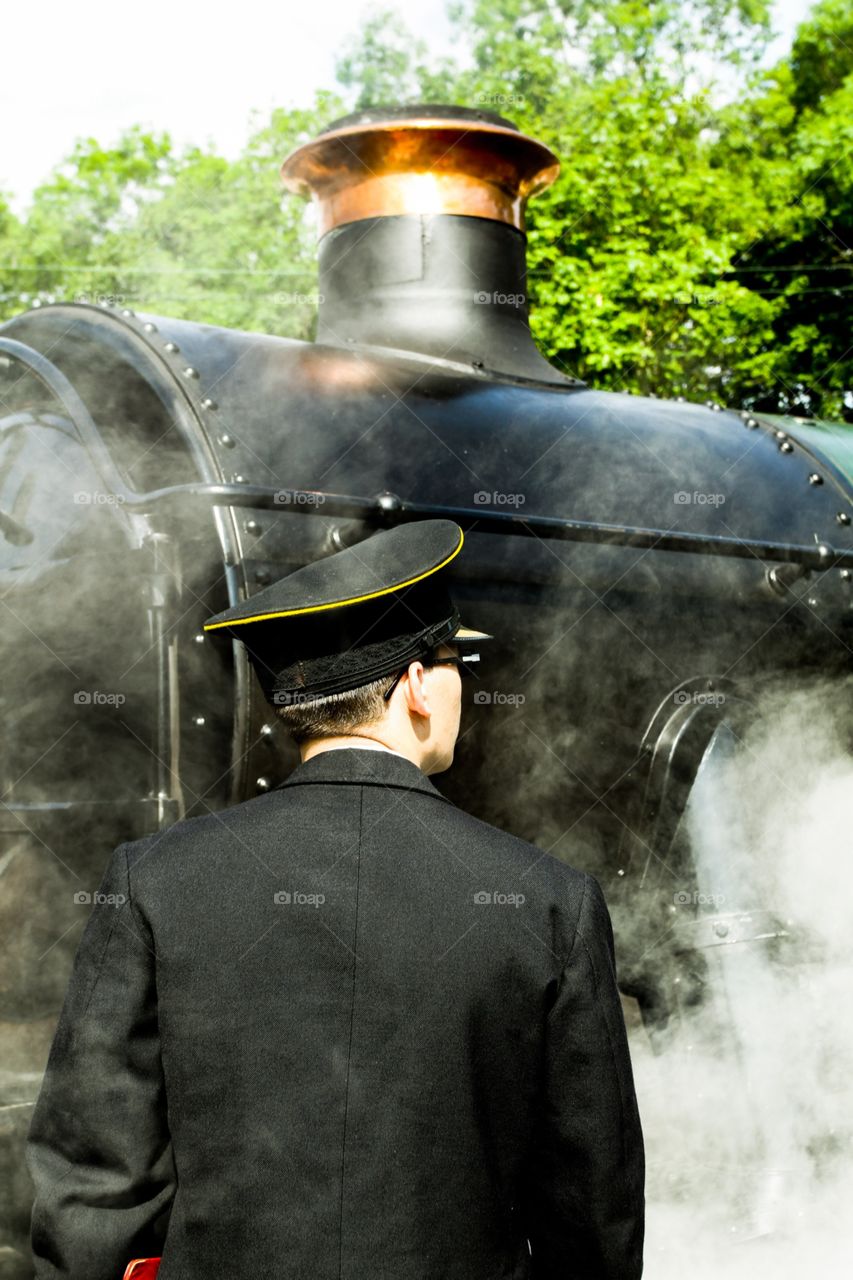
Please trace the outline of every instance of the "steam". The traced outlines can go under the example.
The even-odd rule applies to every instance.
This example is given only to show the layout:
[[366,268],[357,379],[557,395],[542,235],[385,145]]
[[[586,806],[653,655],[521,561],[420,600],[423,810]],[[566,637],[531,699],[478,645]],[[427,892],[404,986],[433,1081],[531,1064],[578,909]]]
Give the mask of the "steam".
[[849,906],[853,884],[848,812],[853,789],[853,765],[841,712],[845,688],[823,684],[762,696],[758,716],[744,736],[706,758],[686,815],[702,893],[715,899],[713,915],[745,912],[761,930],[767,910],[788,935],[784,940],[723,943],[703,949],[709,963],[709,999],[683,1021],[664,1053],[656,1057],[638,1019],[629,1018],[633,1063],[647,1150],[647,1238],[645,1275],[650,1280],[715,1277],[783,1280],[807,1273],[838,1275],[853,1262],[853,1223],[848,1212],[853,1190],[853,1030],[850,1000],[853,959]]

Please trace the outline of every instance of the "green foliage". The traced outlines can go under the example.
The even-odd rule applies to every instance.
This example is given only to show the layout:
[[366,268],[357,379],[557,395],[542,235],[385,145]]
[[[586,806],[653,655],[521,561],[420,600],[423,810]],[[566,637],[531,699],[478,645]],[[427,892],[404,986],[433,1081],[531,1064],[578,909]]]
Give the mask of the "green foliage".
[[340,99],[325,94],[311,111],[275,111],[268,123],[253,133],[242,155],[234,163],[197,149],[185,153],[174,182],[161,199],[147,206],[122,238],[126,278],[133,308],[234,327],[303,338],[310,336],[316,314],[316,252],[314,232],[307,223],[302,201],[282,197],[278,170],[285,155],[299,143],[313,136],[331,115],[346,108]]
[[430,63],[427,45],[422,41],[413,39],[397,13],[375,8],[368,16],[355,44],[342,52],[335,65],[338,82],[354,95],[350,110],[356,110],[379,104],[391,105],[407,101],[449,101],[453,90],[455,71],[453,64],[446,60],[437,60],[434,65]]
[[842,87],[853,66],[853,8],[848,0],[824,0],[813,9],[808,22],[801,26],[794,40],[789,61],[793,78],[792,102],[797,110],[818,109],[823,99]]
[[168,135],[154,136],[134,127],[125,131],[114,148],[102,148],[95,139],[79,140],[72,153],[36,191],[25,223],[4,232],[0,225],[0,258],[3,264],[3,313],[11,315],[33,299],[52,296],[56,290],[64,297],[88,298],[95,282],[101,293],[116,293],[116,267],[121,258],[123,234],[138,219],[146,205],[157,198],[174,178],[175,164]]
[[[315,312],[315,235],[302,202],[280,194],[278,167],[289,150],[350,109],[420,100],[489,107],[549,144],[562,159],[561,177],[529,207],[531,325],[543,350],[557,363],[597,386],[853,419],[853,364],[846,320],[853,283],[853,90],[848,50],[853,46],[853,0],[823,0],[798,32],[790,54],[770,70],[747,72],[766,46],[769,33],[766,0],[457,0],[451,9],[456,58],[434,59],[392,11],[374,10],[336,64],[340,92],[319,94],[309,109],[278,110],[258,126],[235,162],[193,147],[176,154],[169,139],[129,128],[111,150],[84,140],[37,191],[24,219],[16,219],[0,198],[1,310],[10,316],[36,298],[114,296],[139,309],[297,337],[311,336]],[[724,106],[713,75],[735,71],[742,89]]]

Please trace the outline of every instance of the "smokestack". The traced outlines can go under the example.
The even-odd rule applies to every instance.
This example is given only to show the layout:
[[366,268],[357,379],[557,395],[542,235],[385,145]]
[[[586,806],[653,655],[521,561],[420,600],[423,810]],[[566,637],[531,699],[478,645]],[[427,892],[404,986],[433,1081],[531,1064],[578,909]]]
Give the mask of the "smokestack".
[[537,350],[528,327],[524,207],[528,198],[553,183],[560,164],[549,148],[522,133],[509,121],[489,111],[420,104],[403,108],[363,110],[333,122],[324,132],[286,157],[281,172],[286,189],[315,199],[319,216],[319,343],[374,345],[467,364],[483,371],[566,386],[574,382],[551,366]]

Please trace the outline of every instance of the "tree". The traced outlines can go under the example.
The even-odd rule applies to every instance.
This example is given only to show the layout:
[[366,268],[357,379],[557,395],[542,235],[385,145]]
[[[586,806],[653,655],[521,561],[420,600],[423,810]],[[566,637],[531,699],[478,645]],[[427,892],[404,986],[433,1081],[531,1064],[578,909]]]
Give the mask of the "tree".
[[737,390],[744,403],[763,409],[853,420],[853,348],[850,343],[849,303],[853,293],[853,177],[849,160],[853,145],[853,68],[848,55],[853,42],[853,4],[848,0],[824,0],[797,33],[790,55],[756,82],[756,91],[746,103],[728,112],[715,151],[718,164],[741,173],[744,184],[761,183],[768,210],[759,233],[733,261],[729,275],[745,281],[756,295],[777,302],[771,341],[774,357],[765,377],[742,378]]
[[[790,54],[770,70],[749,70],[765,49],[769,33],[766,0],[457,0],[450,11],[457,39],[454,59],[435,59],[392,11],[375,10],[336,64],[340,92],[318,94],[310,108],[277,111],[257,128],[235,162],[195,147],[175,155],[168,137],[128,130],[113,149],[84,141],[36,193],[31,210],[19,223],[0,203],[0,256],[8,271],[2,305],[9,316],[36,297],[113,295],[140,309],[297,337],[311,336],[316,308],[314,234],[301,202],[281,195],[277,169],[286,152],[350,109],[420,100],[490,108],[553,147],[563,162],[559,180],[530,204],[528,229],[531,326],[543,350],[558,364],[597,386],[829,416],[853,415],[853,364],[845,326],[853,240],[850,154],[853,89],[846,51],[853,45],[853,0],[823,0],[798,32]],[[735,68],[743,91],[726,104],[714,75]]]

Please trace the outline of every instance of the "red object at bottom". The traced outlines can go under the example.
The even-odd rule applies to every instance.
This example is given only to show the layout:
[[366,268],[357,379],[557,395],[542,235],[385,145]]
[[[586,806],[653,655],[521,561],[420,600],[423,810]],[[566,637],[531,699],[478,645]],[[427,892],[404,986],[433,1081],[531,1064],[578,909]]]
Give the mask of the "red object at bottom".
[[121,1280],[156,1280],[161,1258],[133,1259],[128,1265]]

